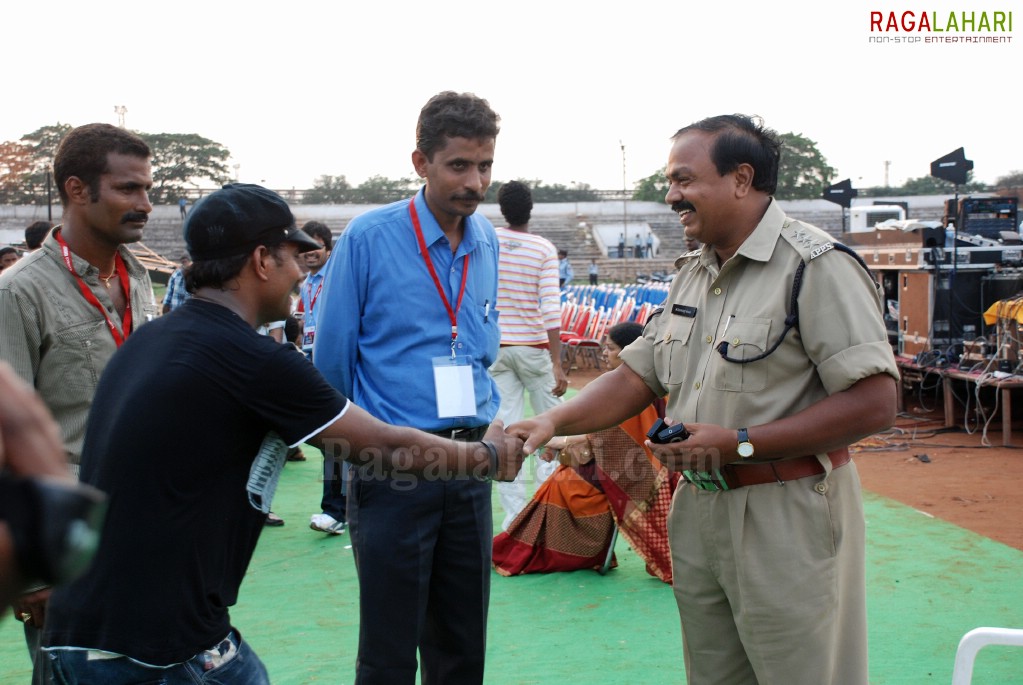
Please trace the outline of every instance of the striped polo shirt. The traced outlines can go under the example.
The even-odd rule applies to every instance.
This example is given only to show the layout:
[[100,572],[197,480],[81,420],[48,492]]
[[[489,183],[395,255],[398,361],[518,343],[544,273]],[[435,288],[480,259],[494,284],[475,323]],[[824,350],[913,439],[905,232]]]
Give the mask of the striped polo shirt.
[[557,252],[553,244],[541,236],[502,227],[496,230],[500,243],[498,301],[502,345],[533,345],[548,343],[547,330],[560,328],[561,309]]

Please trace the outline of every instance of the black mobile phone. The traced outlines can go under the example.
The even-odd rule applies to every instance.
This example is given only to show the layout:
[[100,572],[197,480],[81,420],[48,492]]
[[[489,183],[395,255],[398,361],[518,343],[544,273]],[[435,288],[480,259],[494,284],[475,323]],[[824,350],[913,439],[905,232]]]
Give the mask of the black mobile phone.
[[683,424],[681,422],[668,426],[663,419],[658,419],[653,425],[647,434],[648,439],[655,444],[666,444],[686,440],[690,435]]

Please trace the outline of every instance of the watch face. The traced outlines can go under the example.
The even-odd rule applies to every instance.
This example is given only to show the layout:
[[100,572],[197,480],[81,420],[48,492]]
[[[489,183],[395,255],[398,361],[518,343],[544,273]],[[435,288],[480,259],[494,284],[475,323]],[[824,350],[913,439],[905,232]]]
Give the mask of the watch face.
[[737,451],[740,456],[744,458],[747,458],[753,455],[754,451],[753,445],[749,442],[743,442],[738,445]]

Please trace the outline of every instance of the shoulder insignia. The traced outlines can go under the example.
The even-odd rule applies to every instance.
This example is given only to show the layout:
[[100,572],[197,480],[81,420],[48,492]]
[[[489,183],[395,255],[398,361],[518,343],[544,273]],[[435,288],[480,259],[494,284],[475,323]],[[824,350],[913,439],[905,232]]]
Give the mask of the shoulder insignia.
[[824,243],[826,244],[819,245],[815,247],[811,250],[810,257],[811,260],[835,248],[833,243]]
[[804,261],[808,261],[824,254],[834,249],[833,238],[824,231],[801,222],[789,219],[784,223],[780,234],[782,238],[794,248]]

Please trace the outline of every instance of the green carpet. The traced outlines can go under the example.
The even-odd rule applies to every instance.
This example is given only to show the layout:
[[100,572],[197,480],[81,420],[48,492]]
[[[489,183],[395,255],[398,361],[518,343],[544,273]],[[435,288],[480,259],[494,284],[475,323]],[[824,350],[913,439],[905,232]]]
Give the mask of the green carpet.
[[[884,498],[868,494],[868,578],[872,685],[949,684],[956,646],[963,633],[978,626],[1023,627],[1023,603],[1020,594],[1023,553]],[[594,684],[683,683],[679,625],[671,588],[645,574],[642,563],[620,539],[617,549],[620,566],[603,577],[588,571],[504,578],[494,574],[486,683],[496,685],[584,682]],[[305,448],[310,460],[286,465],[273,509],[287,521],[285,527],[265,529],[233,615],[234,623],[266,663],[275,684],[352,683],[358,631],[357,584],[348,535],[331,538],[308,529],[308,517],[318,508],[320,463],[314,450]],[[990,646],[979,653],[973,682],[979,685],[1023,683],[1023,649]],[[30,675],[20,627],[8,613],[0,625],[0,684],[28,684]]]

